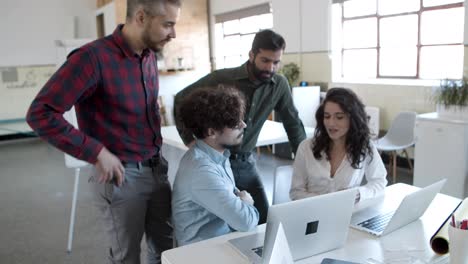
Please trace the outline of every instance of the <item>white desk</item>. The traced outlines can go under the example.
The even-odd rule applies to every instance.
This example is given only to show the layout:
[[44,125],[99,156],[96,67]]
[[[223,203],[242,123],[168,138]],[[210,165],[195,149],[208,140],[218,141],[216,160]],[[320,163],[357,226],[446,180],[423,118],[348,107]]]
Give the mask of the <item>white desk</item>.
[[4,120],[0,120],[0,136],[3,135],[21,134],[30,135],[35,135],[31,128],[29,126],[24,119],[20,118],[16,119]]
[[[264,124],[260,133],[258,139],[256,146],[262,146],[288,142],[287,134],[282,124],[283,123],[267,120]],[[184,150],[188,149],[185,145],[180,137],[178,132],[175,126],[165,126],[161,128],[161,133],[163,138],[163,142],[167,144],[178,148]],[[314,132],[314,128],[310,127],[305,127],[307,137],[312,137]]]
[[[420,219],[385,236],[378,238],[366,233],[349,228],[347,243],[344,247],[301,260],[295,263],[320,263],[326,257],[347,260],[362,263],[416,263],[417,258],[426,263],[447,263],[447,256],[436,255],[429,246],[429,239],[461,200],[439,193],[426,212]],[[197,263],[222,263],[226,264],[243,263],[248,263],[233,249],[225,242],[229,239],[253,233],[237,232],[162,252],[162,264]],[[416,187],[400,183],[387,187],[385,199],[401,199],[402,195],[416,189]],[[256,231],[264,230],[265,226],[261,224]],[[396,262],[395,259],[403,259],[414,260]]]

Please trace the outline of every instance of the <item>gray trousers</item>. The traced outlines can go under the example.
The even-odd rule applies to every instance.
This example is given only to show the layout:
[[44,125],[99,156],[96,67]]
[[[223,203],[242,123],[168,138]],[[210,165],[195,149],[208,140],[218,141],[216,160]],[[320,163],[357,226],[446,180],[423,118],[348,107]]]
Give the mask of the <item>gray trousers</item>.
[[[171,217],[171,188],[167,176],[167,161],[161,156],[153,169],[149,167],[125,168],[125,181],[120,188],[111,184],[99,184],[92,180],[95,201],[101,213],[105,232],[109,242],[108,263],[131,264],[140,264],[140,245],[144,233],[148,249],[148,264],[161,263],[161,255],[162,251],[172,248],[173,244]],[[93,173],[92,178],[98,178],[93,176],[97,173]]]
[[250,193],[254,201],[254,205],[259,213],[259,225],[265,223],[267,219],[269,204],[264,188],[263,184],[260,178],[256,165],[255,157],[249,153],[248,157],[242,157],[234,159],[232,158],[230,159],[231,167],[235,179],[236,187],[240,190],[245,190]]

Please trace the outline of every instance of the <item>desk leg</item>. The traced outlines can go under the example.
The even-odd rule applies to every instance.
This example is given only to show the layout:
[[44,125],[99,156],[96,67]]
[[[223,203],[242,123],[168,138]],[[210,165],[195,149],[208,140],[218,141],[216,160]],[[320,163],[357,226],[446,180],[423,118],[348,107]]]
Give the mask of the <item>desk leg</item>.
[[77,198],[79,181],[80,168],[75,168],[75,175],[74,188],[72,201],[72,205],[70,219],[69,230],[68,239],[67,252],[71,254],[74,229],[75,215]]

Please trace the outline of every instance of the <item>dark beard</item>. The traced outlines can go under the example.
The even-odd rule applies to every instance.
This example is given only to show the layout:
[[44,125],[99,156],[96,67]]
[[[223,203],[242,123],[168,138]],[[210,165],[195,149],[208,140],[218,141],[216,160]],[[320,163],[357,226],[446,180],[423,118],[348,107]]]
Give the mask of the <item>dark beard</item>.
[[[225,149],[232,149],[233,147],[237,147],[241,145],[242,143],[242,139],[239,143],[235,144],[222,144],[221,146]],[[241,133],[236,137],[239,139],[241,139],[243,137],[244,133],[243,131],[242,133]]]
[[160,51],[152,51],[154,52],[156,56],[158,61],[160,60],[164,60],[164,57],[163,50],[158,50]]
[[[150,37],[148,29],[144,29],[146,30],[143,32],[142,40],[145,46],[157,55],[158,58],[162,58],[163,48],[159,48],[157,45],[157,43],[152,42]],[[168,42],[165,44],[169,43],[170,39],[171,38],[165,38],[167,39],[162,40]]]
[[225,149],[232,149],[241,145],[241,143],[237,143],[239,144],[222,144],[221,146]]
[[[251,70],[253,75],[256,79],[261,81],[264,82],[271,80],[275,73],[273,72],[267,71],[263,71],[257,68],[258,67],[254,64],[256,63],[251,63]],[[269,77],[265,77],[261,75],[263,74],[270,74],[270,76]]]

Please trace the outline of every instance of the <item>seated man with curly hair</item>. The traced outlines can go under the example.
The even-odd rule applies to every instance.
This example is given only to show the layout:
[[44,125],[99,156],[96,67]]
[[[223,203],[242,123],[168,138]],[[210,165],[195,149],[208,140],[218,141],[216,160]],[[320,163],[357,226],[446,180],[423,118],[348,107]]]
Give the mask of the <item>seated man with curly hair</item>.
[[196,142],[185,154],[181,160],[176,176],[173,188],[172,208],[175,236],[179,246],[226,234],[233,231],[249,231],[257,226],[259,218],[258,210],[253,206],[254,202],[249,192],[237,190],[229,159],[230,153],[227,148],[241,143],[246,125],[243,121],[245,110],[245,100],[239,92],[232,88],[217,88],[197,89],[184,99],[180,107],[180,117],[186,127],[190,128],[196,138]]

